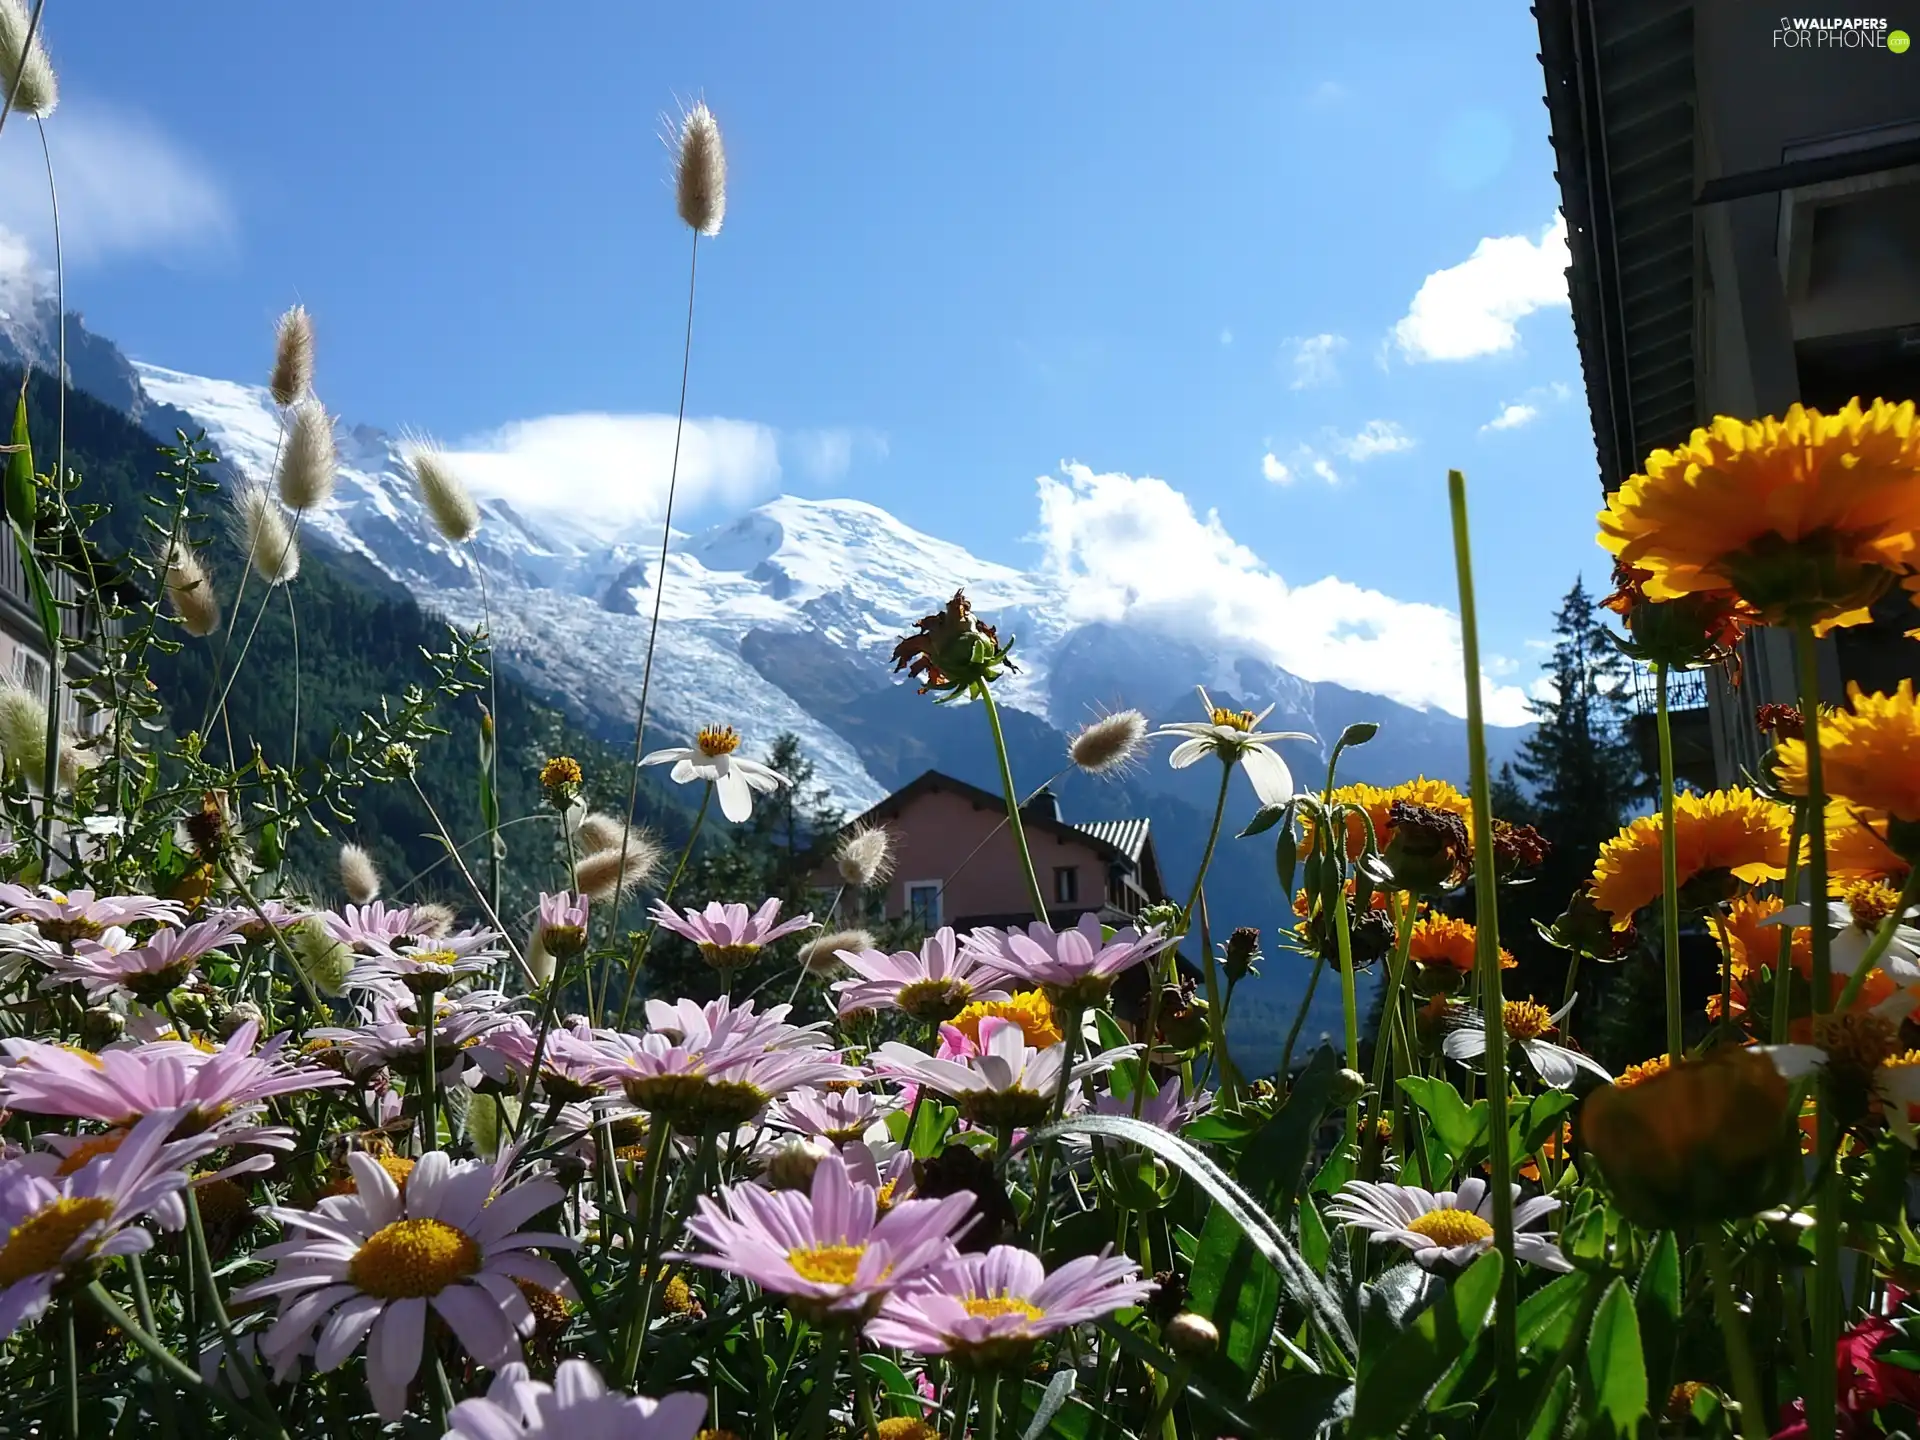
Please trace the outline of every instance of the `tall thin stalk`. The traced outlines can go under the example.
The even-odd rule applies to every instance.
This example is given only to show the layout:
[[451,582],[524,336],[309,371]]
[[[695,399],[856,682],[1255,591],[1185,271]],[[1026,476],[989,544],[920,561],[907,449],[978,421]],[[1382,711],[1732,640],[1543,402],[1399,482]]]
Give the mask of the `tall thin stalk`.
[[[1780,931],[1775,969],[1772,1011],[1769,1034],[1773,1044],[1787,1044],[1790,1022],[1790,986],[1787,978],[1790,967],[1794,927],[1782,925]],[[1784,904],[1793,904],[1797,895],[1799,858],[1807,827],[1807,804],[1800,800],[1795,805],[1782,889]]]
[[[644,733],[667,568],[674,503],[677,491],[677,473],[684,428],[696,291],[699,230],[694,230],[691,250],[682,371],[668,493],[662,527],[659,564],[655,580],[652,613],[644,659],[641,691],[637,708],[628,799],[623,818],[624,823],[619,873],[624,876],[633,826],[633,814],[638,798],[638,780],[644,742]],[[610,948],[617,933],[624,895],[617,890],[610,909],[606,941]]]
[[1509,1152],[1508,1113],[1508,1075],[1498,925],[1497,877],[1491,859],[1494,853],[1477,625],[1464,475],[1450,469],[1448,480],[1458,583],[1466,699],[1475,864],[1476,934],[1484,1023],[1494,1240],[1503,1258],[1495,1320],[1497,1357],[1504,1389],[1515,1384],[1518,1354],[1517,1323],[1517,1268],[1514,1250],[1512,1158]]
[[1663,928],[1667,1047],[1670,1062],[1678,1062],[1684,1054],[1683,1002],[1681,985],[1677,859],[1674,807],[1675,784],[1673,752],[1668,701],[1669,666],[1657,660],[1653,665],[1656,679],[1656,719],[1659,754],[1659,779],[1662,822]]
[[973,693],[983,704],[989,725],[1001,776],[1009,826],[1026,880],[1036,919],[1043,925],[1051,923],[1031,856],[1020,811],[1020,801],[1012,773],[1005,739],[997,707],[987,683],[979,680],[973,687]]
[[21,48],[22,64],[16,72],[14,83],[8,90],[4,103],[0,105],[0,130],[4,129],[5,121],[13,109],[18,87],[26,69],[24,58],[31,55],[34,40],[37,34],[44,0],[35,0],[29,19],[29,23]]
[[[686,869],[713,797],[714,785],[709,781],[703,794],[700,806],[674,871],[658,897],[662,904],[669,904]],[[643,963],[659,928],[656,920],[644,934],[629,958],[628,975],[616,1027],[625,1028]],[[610,969],[603,978],[602,993],[603,1006],[610,992],[607,983],[611,976]]]

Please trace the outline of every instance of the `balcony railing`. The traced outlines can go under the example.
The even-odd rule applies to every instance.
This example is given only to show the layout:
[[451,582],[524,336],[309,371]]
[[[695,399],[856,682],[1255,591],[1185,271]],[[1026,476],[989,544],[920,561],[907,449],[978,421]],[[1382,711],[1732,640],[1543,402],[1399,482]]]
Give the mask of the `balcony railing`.
[[[1675,670],[1668,673],[1668,707],[1670,712],[1703,711],[1708,708],[1707,672],[1703,670]],[[1633,699],[1636,712],[1642,715],[1654,715],[1657,711],[1657,681],[1651,666],[1635,666],[1633,673]]]

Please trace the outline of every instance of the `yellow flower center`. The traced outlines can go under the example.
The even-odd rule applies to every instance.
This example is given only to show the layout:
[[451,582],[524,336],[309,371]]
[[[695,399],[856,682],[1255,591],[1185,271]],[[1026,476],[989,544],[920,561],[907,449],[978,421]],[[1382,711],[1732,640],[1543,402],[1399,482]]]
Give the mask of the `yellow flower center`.
[[883,1214],[892,1208],[898,1183],[898,1179],[890,1179],[880,1186],[876,1193],[876,1209],[877,1213]]
[[1210,719],[1214,726],[1227,728],[1243,733],[1252,732],[1256,718],[1253,711],[1247,710],[1235,711],[1216,707],[1211,710]]
[[699,946],[703,959],[712,967],[724,970],[730,970],[752,963],[760,952],[761,946],[753,944],[719,945],[704,943]]
[[1670,1067],[1670,1058],[1662,1054],[1644,1061],[1631,1064],[1615,1079],[1614,1084],[1620,1087],[1629,1087],[1643,1083],[1665,1073]]
[[1884,883],[1872,880],[1862,880],[1847,886],[1843,892],[1843,899],[1851,914],[1854,926],[1864,931],[1872,932],[1877,929],[1886,916],[1894,912],[1899,904],[1898,892]]
[[1532,1001],[1505,1001],[1503,1012],[1504,1026],[1509,1037],[1515,1039],[1534,1039],[1554,1032],[1552,1014],[1545,1005]]
[[1476,1214],[1455,1208],[1442,1208],[1420,1215],[1407,1224],[1407,1230],[1431,1240],[1441,1247],[1451,1248],[1491,1238],[1493,1226]]
[[57,1176],[71,1175],[98,1156],[115,1152],[126,1137],[128,1130],[116,1129],[83,1141],[64,1156],[56,1171]]
[[1043,992],[1036,990],[1015,992],[1009,1000],[976,1002],[965,1007],[950,1022],[978,1046],[981,1019],[995,1017],[1009,1021],[1019,1026],[1029,1047],[1043,1049],[1062,1042],[1063,1035],[1057,1024],[1052,1006]]
[[868,1247],[864,1245],[829,1244],[791,1249],[787,1255],[788,1262],[797,1275],[815,1283],[839,1285],[851,1284],[858,1272],[861,1261]]
[[[377,1162],[404,1196],[407,1183],[416,1163],[413,1159],[391,1153],[390,1145],[385,1153],[376,1153],[370,1149],[367,1153],[373,1154]],[[331,1195],[350,1195],[358,1193],[356,1180],[350,1171],[328,1187],[326,1194]]]
[[0,1288],[58,1268],[67,1252],[90,1226],[108,1219],[113,1211],[113,1200],[103,1197],[58,1198],[11,1229],[0,1253]]
[[730,726],[705,726],[696,735],[696,745],[707,757],[716,757],[733,753],[739,746],[740,736],[737,730]]
[[876,1433],[880,1440],[939,1440],[939,1432],[924,1421],[913,1417],[892,1417],[878,1422]]
[[1881,1063],[1881,1069],[1902,1069],[1920,1067],[1920,1049],[1910,1049],[1889,1057]]
[[440,967],[449,967],[461,960],[459,954],[450,948],[410,952],[408,958],[418,963]]
[[436,1219],[416,1218],[394,1222],[375,1232],[361,1247],[348,1266],[348,1280],[366,1294],[383,1299],[425,1298],[438,1294],[447,1287],[475,1275],[483,1261],[479,1244],[463,1231]]
[[547,760],[540,771],[539,780],[543,788],[554,789],[580,785],[583,777],[582,770],[578,762],[570,756],[557,756]]
[[989,1296],[983,1297],[970,1296],[962,1298],[962,1306],[970,1317],[996,1319],[1008,1316],[1019,1316],[1029,1321],[1036,1321],[1044,1317],[1045,1311],[1023,1300],[1006,1296]]

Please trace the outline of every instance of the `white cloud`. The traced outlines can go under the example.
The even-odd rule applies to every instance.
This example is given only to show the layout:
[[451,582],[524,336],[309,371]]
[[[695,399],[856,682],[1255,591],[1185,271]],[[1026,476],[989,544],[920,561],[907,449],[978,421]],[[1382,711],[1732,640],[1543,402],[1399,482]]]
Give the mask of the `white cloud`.
[[1339,483],[1341,478],[1328,461],[1323,457],[1311,455],[1310,466],[1313,473],[1330,485],[1335,485]]
[[1234,334],[1232,330],[1224,327],[1219,333],[1219,343],[1223,346],[1231,346],[1234,342]]
[[1338,334],[1323,333],[1291,341],[1293,348],[1291,362],[1294,375],[1289,387],[1296,390],[1311,388],[1326,384],[1338,378],[1338,369],[1335,357],[1349,342]]
[[1536,243],[1523,234],[1483,238],[1466,261],[1427,275],[1413,299],[1407,314],[1393,326],[1392,335],[1401,353],[1412,362],[1461,360],[1511,350],[1520,339],[1515,322],[1539,309],[1569,305],[1565,271],[1570,262],[1565,219],[1558,215]]
[[1288,466],[1280,460],[1271,450],[1264,454],[1261,464],[1262,473],[1265,479],[1272,483],[1287,484],[1296,478]]
[[[675,416],[663,414],[579,413],[519,421],[448,447],[448,456],[468,484],[480,495],[505,499],[530,513],[621,527],[662,517],[673,461]],[[780,437],[772,427],[734,418],[688,419],[680,448],[676,513],[710,502],[739,505],[753,502],[776,488],[781,478]]]
[[835,482],[845,477],[856,459],[884,459],[890,450],[885,434],[862,429],[826,428],[793,432],[780,437],[781,453],[795,462],[804,477],[817,483]]
[[1405,452],[1415,447],[1415,440],[1406,434],[1396,422],[1376,419],[1366,422],[1356,434],[1347,437],[1335,436],[1329,441],[1333,449],[1355,463],[1361,463],[1377,456]]
[[1515,402],[1506,404],[1493,419],[1480,427],[1482,432],[1516,429],[1526,425],[1538,417],[1539,409],[1535,405]]
[[[222,242],[233,230],[232,210],[220,184],[200,159],[181,148],[147,120],[127,112],[68,101],[46,131],[60,197],[62,237],[68,266],[87,266],[134,254],[177,255]],[[24,241],[43,268],[49,268],[54,253],[45,173],[38,140],[22,125],[0,149],[0,224]]]
[[[1069,583],[1075,620],[1146,623],[1205,643],[1233,642],[1307,679],[1338,682],[1414,705],[1464,713],[1458,621],[1441,607],[1410,603],[1332,577],[1293,587],[1227,532],[1216,511],[1197,516],[1185,495],[1158,478],[1094,472],[1084,465],[1068,464],[1060,476],[1039,477],[1040,541],[1048,571]],[[1481,677],[1488,720],[1501,724],[1522,724],[1529,718],[1524,691]]]

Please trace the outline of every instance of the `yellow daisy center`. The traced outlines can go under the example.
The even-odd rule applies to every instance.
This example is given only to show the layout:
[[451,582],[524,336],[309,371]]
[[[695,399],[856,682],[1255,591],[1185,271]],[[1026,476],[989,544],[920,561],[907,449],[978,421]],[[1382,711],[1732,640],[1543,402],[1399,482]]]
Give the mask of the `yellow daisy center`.
[[1545,1006],[1535,1001],[1505,1001],[1503,1012],[1504,1026],[1509,1037],[1515,1039],[1534,1039],[1553,1032],[1555,1028],[1551,1011]]
[[1211,723],[1217,727],[1224,727],[1243,733],[1247,733],[1253,730],[1256,718],[1253,711],[1247,710],[1235,711],[1215,706],[1210,713]]
[[980,1040],[980,1021],[988,1017],[996,1017],[1017,1024],[1023,1032],[1026,1046],[1036,1049],[1044,1049],[1062,1042],[1063,1035],[1057,1024],[1052,1006],[1043,992],[1036,990],[1015,992],[1009,1000],[975,1002],[961,1009],[950,1023],[960,1030],[978,1047]]
[[880,1440],[939,1440],[939,1432],[922,1420],[912,1417],[892,1417],[879,1421],[875,1431]]
[[0,1288],[59,1267],[68,1250],[90,1226],[108,1219],[113,1211],[113,1201],[104,1197],[58,1198],[11,1229],[0,1253]]
[[738,748],[741,738],[737,730],[730,726],[705,726],[696,735],[696,745],[707,757],[717,757],[733,753]]
[[[387,1153],[377,1153],[373,1157],[404,1196],[407,1183],[416,1163],[413,1159],[393,1154],[389,1145]],[[358,1193],[356,1180],[350,1171],[328,1188],[327,1195],[349,1195]]]
[[56,1171],[57,1176],[71,1175],[98,1156],[115,1152],[126,1137],[128,1130],[116,1129],[101,1135],[90,1137],[76,1146],[64,1156]]
[[461,957],[452,949],[437,949],[413,952],[407,957],[417,963],[441,967],[449,967],[458,962]]
[[1019,1316],[1028,1321],[1036,1321],[1044,1317],[1045,1311],[1023,1300],[1007,1296],[989,1296],[983,1297],[970,1296],[962,1298],[961,1304],[970,1317],[996,1319],[1008,1316]]
[[1847,886],[1843,892],[1843,899],[1850,912],[1854,926],[1864,931],[1872,932],[1877,929],[1884,919],[1899,907],[1899,893],[1886,884],[1871,880],[1863,880]]
[[787,1256],[790,1267],[802,1278],[819,1284],[847,1285],[853,1282],[868,1247],[864,1245],[828,1244],[790,1249]]
[[1920,1049],[1911,1049],[1891,1056],[1881,1062],[1881,1069],[1903,1069],[1920,1067]]
[[366,1294],[382,1299],[427,1298],[477,1273],[483,1260],[479,1243],[459,1229],[433,1218],[416,1218],[394,1222],[375,1232],[361,1247],[348,1266],[348,1280]]
[[1631,1064],[1615,1079],[1614,1084],[1620,1087],[1629,1087],[1643,1083],[1665,1073],[1670,1067],[1670,1058],[1662,1054],[1644,1061]]
[[543,788],[553,789],[579,785],[583,778],[582,770],[578,762],[570,756],[558,756],[547,759],[540,772],[539,780]]
[[892,1208],[898,1183],[898,1179],[890,1179],[881,1185],[876,1192],[876,1209],[877,1213],[883,1214]]
[[1473,1213],[1455,1208],[1442,1208],[1420,1215],[1407,1224],[1406,1229],[1433,1241],[1437,1245],[1448,1248],[1469,1244],[1490,1238],[1494,1232],[1488,1221]]

